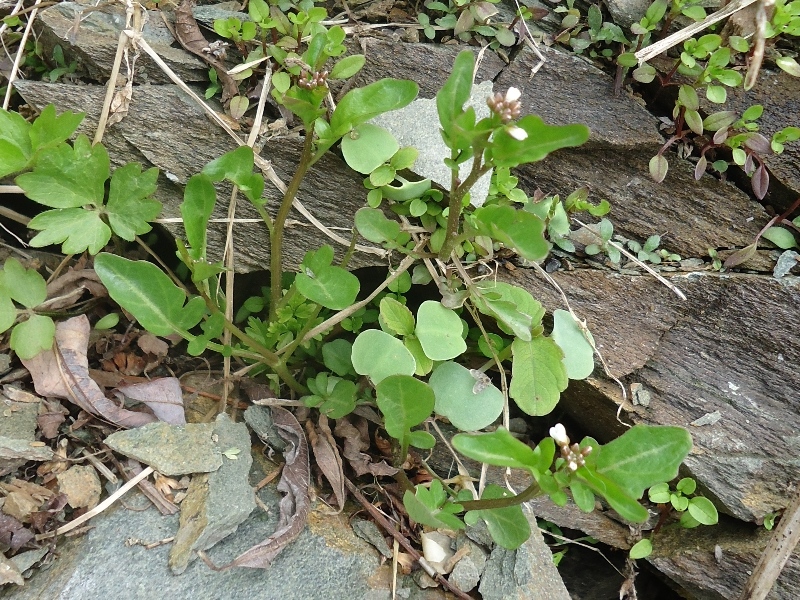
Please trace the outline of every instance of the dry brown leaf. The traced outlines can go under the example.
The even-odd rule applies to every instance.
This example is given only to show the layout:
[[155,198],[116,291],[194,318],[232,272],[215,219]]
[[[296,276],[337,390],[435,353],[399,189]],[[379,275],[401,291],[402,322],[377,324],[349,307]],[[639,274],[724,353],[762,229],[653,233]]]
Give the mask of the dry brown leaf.
[[110,110],[107,122],[107,128],[121,121],[127,116],[131,99],[132,99],[133,81],[129,80],[123,88],[117,91],[112,99],[110,106]]
[[318,431],[315,431],[313,424],[310,420],[306,422],[309,435],[309,440],[314,453],[315,461],[321,471],[332,487],[335,498],[339,508],[338,513],[343,510],[346,499],[344,484],[344,476],[342,466],[342,461],[328,423],[328,418],[324,415],[319,416]]
[[399,470],[390,466],[384,461],[373,463],[370,456],[362,451],[369,448],[369,442],[364,440],[359,429],[346,418],[338,419],[334,431],[337,436],[342,439],[344,444],[343,453],[345,458],[358,476],[369,474],[375,476],[393,476]]
[[29,530],[25,528],[19,520],[11,516],[4,514],[0,514],[0,545],[8,547],[15,552],[19,550],[22,546],[29,542],[34,538],[34,534]]
[[179,380],[173,377],[165,377],[142,383],[136,383],[118,388],[119,393],[129,398],[145,404],[151,409],[158,419],[172,425],[182,425],[186,424],[181,386]]
[[64,421],[69,412],[57,399],[45,399],[40,408],[40,413],[37,417],[37,424],[43,436],[47,439],[53,439],[59,435],[59,428]]
[[49,310],[58,310],[73,306],[86,289],[93,296],[97,298],[108,296],[106,289],[93,269],[71,268],[47,285],[47,296],[50,300],[46,303]]
[[85,314],[57,324],[55,337],[54,348],[41,353],[32,359],[21,361],[31,374],[36,392],[41,395],[68,399],[87,412],[99,416],[121,427],[138,427],[158,420],[154,415],[130,411],[120,407],[104,396],[99,386],[90,378],[88,369],[87,346],[89,338],[90,326],[88,319]]
[[280,407],[271,407],[274,424],[279,434],[287,443],[287,448],[284,452],[285,464],[277,489],[284,494],[279,504],[279,517],[277,529],[267,539],[246,551],[230,563],[222,567],[216,567],[203,553],[198,553],[209,566],[217,571],[234,567],[267,568],[286,546],[299,536],[305,526],[310,507],[309,489],[310,479],[310,471],[308,445],[302,428],[292,412]]
[[176,16],[175,28],[176,36],[180,44],[188,51],[198,56],[214,68],[217,73],[218,79],[223,87],[222,100],[223,104],[238,94],[238,83],[227,73],[227,69],[222,61],[216,58],[209,50],[209,43],[203,35],[192,13],[194,5],[194,0],[184,0],[175,12]]
[[0,585],[4,585],[9,583],[13,583],[21,586],[24,585],[24,580],[18,568],[13,561],[7,559],[0,553]]
[[160,358],[166,357],[169,349],[169,344],[163,340],[151,334],[148,333],[138,337],[137,344],[142,351]]

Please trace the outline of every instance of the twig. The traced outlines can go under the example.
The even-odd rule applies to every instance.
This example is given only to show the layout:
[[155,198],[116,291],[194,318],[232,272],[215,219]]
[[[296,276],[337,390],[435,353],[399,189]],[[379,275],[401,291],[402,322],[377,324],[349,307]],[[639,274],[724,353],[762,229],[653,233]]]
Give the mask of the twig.
[[635,53],[640,65],[645,62],[678,44],[686,40],[715,23],[741,10],[759,0],[735,0],[718,11],[713,13],[701,21],[693,24]]
[[19,45],[11,71],[8,76],[8,85],[2,107],[6,111],[9,105],[11,94],[13,90],[13,83],[16,79],[20,64],[25,53],[25,45],[36,17],[41,0],[36,0],[35,5],[27,22],[23,35],[19,42]]
[[738,600],[762,600],[766,598],[785,564],[800,539],[800,489],[795,494],[793,500],[785,510],[779,523],[769,541],[742,593]]
[[104,501],[91,510],[86,513],[54,531],[36,535],[35,540],[39,541],[67,533],[97,515],[109,508],[115,501],[124,495],[141,481],[154,472],[153,467],[147,467],[141,472],[126,483]]
[[385,516],[363,496],[355,486],[348,478],[344,478],[344,482],[348,489],[356,499],[378,523],[384,530],[391,534],[395,541],[401,545],[423,569],[430,576],[450,591],[457,597],[463,600],[471,600],[473,599],[433,569],[425,559],[410,543],[405,537],[396,530]]

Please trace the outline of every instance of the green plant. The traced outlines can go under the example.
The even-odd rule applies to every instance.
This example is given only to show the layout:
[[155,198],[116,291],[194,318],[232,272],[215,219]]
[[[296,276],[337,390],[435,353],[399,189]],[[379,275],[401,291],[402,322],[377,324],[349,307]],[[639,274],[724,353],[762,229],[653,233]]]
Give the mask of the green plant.
[[668,483],[660,483],[651,487],[648,491],[648,497],[651,502],[662,506],[662,510],[669,512],[669,507],[681,514],[680,525],[685,528],[693,528],[701,525],[715,525],[718,521],[718,513],[713,504],[706,498],[702,496],[693,496],[696,490],[696,483],[694,479],[686,477],[679,480],[673,489]]
[[[495,50],[501,47],[510,47],[516,44],[517,40],[513,27],[520,19],[524,20],[535,18],[531,9],[523,6],[518,9],[518,14],[512,23],[492,23],[491,18],[499,12],[494,5],[500,0],[449,0],[445,2],[438,0],[426,0],[424,5],[427,12],[418,13],[417,18],[426,38],[434,40],[437,34],[432,22],[441,29],[452,32],[452,37],[466,42],[472,39],[483,40],[491,48]],[[429,13],[443,14],[432,19]]]
[[[585,143],[589,130],[581,125],[549,126],[535,116],[521,116],[518,89],[489,97],[490,116],[477,121],[473,108],[464,109],[473,85],[474,54],[462,51],[436,99],[442,136],[450,152],[443,160],[453,173],[449,190],[435,194],[400,178],[397,171],[413,162],[414,154],[367,121],[381,113],[407,105],[418,93],[414,82],[386,79],[348,91],[331,112],[321,106],[328,93],[325,65],[337,51],[338,35],[315,27],[313,19],[297,19],[311,34],[298,71],[290,60],[273,96],[303,123],[305,134],[299,165],[273,217],[266,211],[262,176],[253,172],[254,156],[246,146],[219,157],[187,181],[181,206],[186,238],[178,241],[178,253],[198,294],[192,295],[156,265],[100,251],[93,264],[112,298],[154,335],[180,335],[193,355],[209,350],[257,364],[277,389],[289,388],[311,406],[337,419],[366,402],[381,410],[384,431],[393,439],[394,465],[403,466],[410,447],[429,448],[435,443],[427,425],[433,417],[446,418],[460,431],[451,442],[464,456],[493,465],[521,469],[531,476],[531,486],[516,495],[495,485],[476,492],[435,479],[428,485],[412,486],[401,469],[397,475],[408,514],[420,524],[458,529],[482,519],[499,545],[515,549],[530,535],[520,504],[535,495],[548,494],[558,504],[566,503],[568,490],[581,510],[594,510],[595,495],[603,497],[624,519],[642,523],[648,514],[638,501],[648,487],[673,479],[692,442],[683,428],[636,426],[604,446],[589,437],[573,444],[560,424],[533,448],[514,438],[503,425],[485,434],[513,402],[524,414],[550,414],[570,379],[584,379],[594,370],[594,341],[584,325],[569,311],[554,311],[552,332],[545,334],[542,305],[527,291],[509,283],[471,279],[459,257],[478,248],[504,247],[533,262],[546,258],[552,241],[564,243],[564,215],[579,208],[602,214],[608,207],[589,204],[586,192],[518,205],[508,169],[545,158],[552,151]],[[111,175],[107,201],[104,188],[109,172],[106,150],[79,137],[71,147],[61,137],[53,148],[35,152],[24,136],[36,127],[7,116],[16,128],[7,145],[22,148],[9,173],[27,169],[16,181],[30,196],[58,210],[39,222],[47,241],[60,241],[66,225],[85,219],[94,233],[91,244],[64,234],[66,250],[95,252],[115,233],[126,240],[147,227],[155,207],[149,198],[155,178],[135,165],[123,166]],[[354,225],[362,237],[404,254],[403,260],[366,300],[356,302],[361,282],[346,269],[347,257],[337,265],[330,245],[308,251],[297,273],[286,273],[282,254],[284,228],[289,209],[309,167],[338,142],[347,162],[368,177],[383,202],[403,218],[399,221],[368,205],[357,212]],[[215,279],[225,268],[209,259],[205,232],[216,201],[215,182],[228,181],[260,212],[270,237],[270,282],[260,295],[250,298],[236,320],[248,322],[244,330],[224,316],[227,300]],[[503,199],[474,209],[468,202],[471,186],[491,169],[499,169]],[[406,301],[413,284],[431,278],[438,284],[442,301],[427,300],[412,311]],[[329,73],[354,74],[364,61],[338,60]],[[432,226],[407,228],[411,218]],[[79,169],[87,187],[74,185]],[[17,300],[26,307],[40,300]],[[438,272],[432,258],[446,266]],[[236,342],[226,343],[226,330]]]

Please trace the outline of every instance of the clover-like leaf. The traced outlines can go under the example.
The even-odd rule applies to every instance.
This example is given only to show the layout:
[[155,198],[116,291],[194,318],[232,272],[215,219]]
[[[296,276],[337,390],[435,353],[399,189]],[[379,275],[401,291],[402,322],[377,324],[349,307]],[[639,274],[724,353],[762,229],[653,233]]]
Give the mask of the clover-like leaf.
[[386,377],[399,374],[413,375],[417,366],[412,355],[401,340],[380,330],[370,329],[360,333],[353,344],[352,353],[352,363],[356,373],[369,376],[374,384],[378,384]]
[[29,319],[18,324],[12,331],[9,342],[11,347],[21,359],[27,360],[52,347],[55,333],[55,324],[50,317],[41,315],[33,315]]
[[45,301],[47,295],[45,279],[34,269],[26,269],[15,257],[8,257],[0,274],[0,294],[4,295],[28,308],[33,308]]
[[101,218],[99,212],[80,208],[67,208],[44,211],[29,221],[28,228],[42,231],[29,242],[34,247],[42,247],[55,244],[63,243],[61,249],[64,254],[79,254],[87,250],[92,254],[96,254],[102,250],[111,238],[111,229]]
[[567,387],[568,379],[563,360],[563,353],[551,338],[539,335],[526,342],[516,338],[512,343],[513,360],[512,365],[512,378],[509,393],[522,411],[533,416],[541,416],[550,413],[558,402],[561,392]]
[[430,416],[433,411],[435,400],[433,391],[429,385],[409,375],[392,375],[383,379],[376,387],[377,404],[384,416],[384,429],[394,438],[402,440],[409,433],[411,428],[418,425]]
[[403,503],[411,519],[420,524],[435,528],[455,530],[465,529],[463,522],[453,514],[463,511],[461,505],[448,501],[448,497],[442,486],[441,482],[437,480],[432,480],[429,489],[417,484],[415,494],[408,490],[404,493]]
[[463,354],[467,349],[466,343],[462,337],[463,326],[460,317],[452,310],[444,307],[440,302],[432,301],[424,301],[418,310],[416,328],[415,332],[427,356],[435,361],[449,360]]
[[475,376],[469,369],[450,361],[440,364],[433,372],[428,383],[434,392],[436,400],[435,409],[437,414],[447,417],[455,427],[463,431],[477,431],[490,425],[501,415],[504,404],[503,393],[491,383],[485,375],[479,374],[487,380]]
[[569,312],[558,309],[553,312],[553,323],[552,339],[560,347],[564,354],[564,363],[567,375],[571,379],[584,379],[590,375],[594,368],[594,350],[589,340],[594,341],[589,330],[584,330],[575,320]]

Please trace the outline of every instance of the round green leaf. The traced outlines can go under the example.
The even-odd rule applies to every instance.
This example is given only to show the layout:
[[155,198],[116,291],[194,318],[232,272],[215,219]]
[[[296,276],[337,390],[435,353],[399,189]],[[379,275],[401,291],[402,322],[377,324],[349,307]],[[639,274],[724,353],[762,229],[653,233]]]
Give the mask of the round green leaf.
[[339,267],[330,266],[314,271],[310,270],[306,273],[299,273],[294,280],[299,292],[308,299],[327,308],[334,310],[342,310],[354,303],[360,287],[360,283],[357,277],[346,270]]
[[364,207],[357,211],[355,217],[355,224],[361,236],[370,241],[376,243],[381,243],[393,240],[400,234],[400,224],[396,221],[389,219],[384,216],[383,212],[376,208],[370,208]]
[[708,100],[714,103],[721,104],[726,103],[727,93],[725,87],[713,85],[709,85],[706,90],[706,96]]
[[343,377],[354,372],[351,359],[352,345],[349,341],[340,338],[327,343],[322,346],[322,352],[323,362],[328,369],[340,376]]
[[410,432],[408,439],[409,445],[422,449],[430,449],[434,447],[436,442],[435,438],[430,433],[420,430]]
[[26,269],[15,257],[10,257],[5,261],[0,282],[0,288],[12,299],[28,308],[33,308],[45,301],[47,295],[45,279],[34,269]]
[[417,366],[412,355],[399,339],[375,328],[361,332],[353,344],[352,353],[352,360],[353,366],[357,373],[369,376],[373,383],[377,385],[385,378],[394,375],[413,375]]
[[478,431],[490,425],[502,414],[504,400],[502,392],[490,383],[486,383],[481,377],[476,378],[468,369],[454,362],[444,362],[436,368],[430,378],[429,383],[434,392],[436,399],[435,410],[437,414],[447,417],[455,427],[463,431]]
[[453,311],[443,306],[440,302],[432,301],[424,301],[420,307],[417,314],[416,335],[420,342],[426,355],[431,359],[437,361],[448,360],[463,354],[466,350],[466,344],[461,335],[463,329],[460,317]]
[[342,138],[341,147],[344,158],[348,165],[357,172],[364,174],[369,174],[390,159],[399,150],[399,144],[389,131],[381,127],[369,123],[365,123],[354,128]]
[[666,176],[669,166],[667,159],[662,154],[658,154],[652,157],[649,163],[649,171],[653,180],[659,183],[663,181]]
[[377,404],[384,416],[384,425],[388,434],[397,439],[402,439],[411,428],[421,423],[431,415],[434,405],[434,394],[432,389],[425,383],[409,375],[393,375],[387,377],[377,384],[376,389]]
[[387,164],[382,164],[370,173],[369,178],[371,184],[376,187],[386,186],[392,182],[396,176],[396,172],[394,168]]
[[690,500],[688,508],[688,511],[691,516],[700,523],[706,525],[715,525],[718,521],[718,513],[716,508],[711,501],[704,497],[695,497]]
[[642,539],[631,547],[629,554],[630,558],[635,560],[644,558],[648,556],[652,553],[652,542],[648,539]]
[[533,416],[546,415],[554,409],[560,397],[560,392],[566,389],[568,381],[565,367],[562,361],[563,353],[551,338],[538,336],[526,342],[518,338],[513,341],[512,346],[513,357],[512,368],[512,379],[509,391],[510,395],[524,412]]
[[11,334],[10,343],[11,348],[16,352],[20,359],[27,360],[52,347],[55,333],[55,325],[53,321],[50,317],[39,315],[34,315],[29,319],[19,324],[15,327]]
[[[571,380],[584,379],[590,375],[594,368],[594,350],[578,324],[569,312],[558,309],[553,312],[554,323],[552,337],[556,344],[560,347],[564,354],[563,362],[566,369],[567,375]],[[591,334],[587,330],[586,334],[593,341]]]

